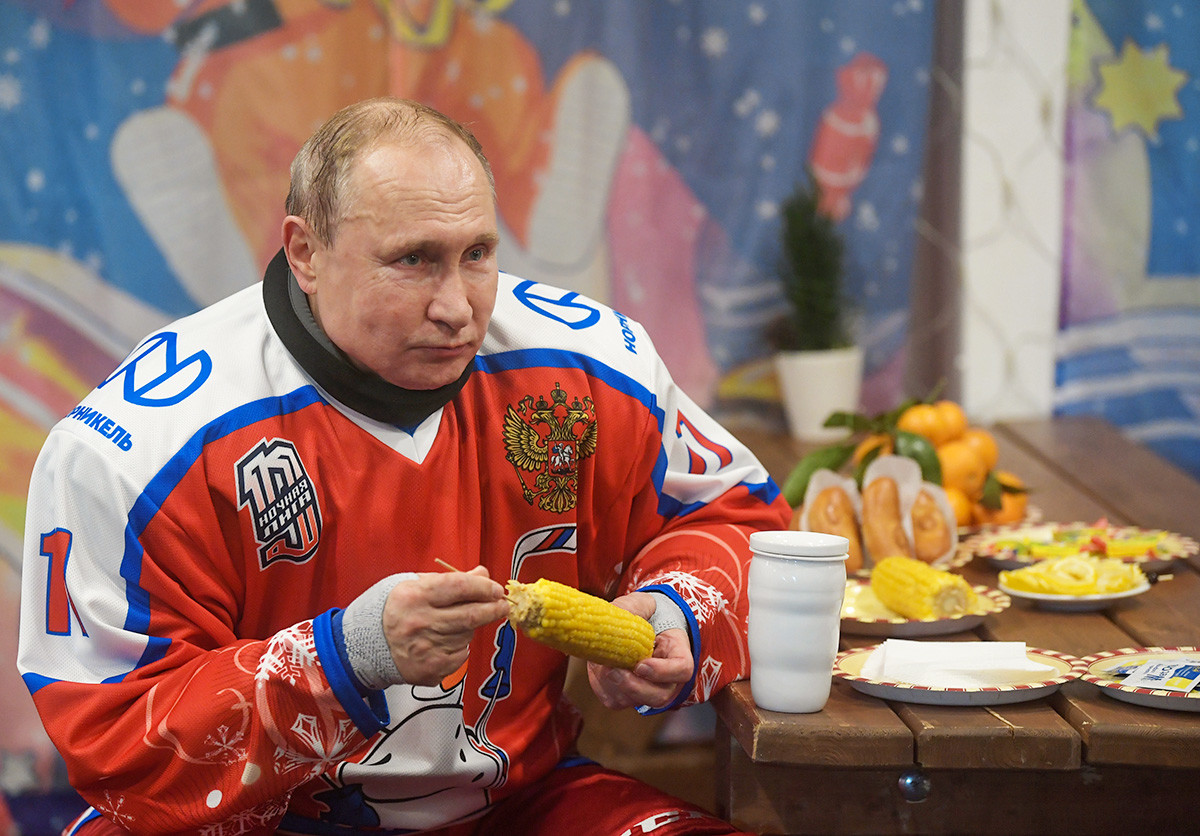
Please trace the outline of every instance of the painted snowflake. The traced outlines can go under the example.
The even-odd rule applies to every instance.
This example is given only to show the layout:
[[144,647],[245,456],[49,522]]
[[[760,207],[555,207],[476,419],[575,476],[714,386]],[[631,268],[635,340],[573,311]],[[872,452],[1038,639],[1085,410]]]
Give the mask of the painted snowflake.
[[304,629],[307,625],[298,625],[280,632],[274,636],[260,661],[256,674],[256,681],[262,682],[272,678],[281,679],[293,685],[297,685],[305,669],[315,667],[317,663],[317,655],[311,627]]
[[109,819],[127,829],[132,830],[135,817],[131,814],[124,811],[125,795],[119,795],[114,798],[111,791],[106,790],[104,794],[104,805],[96,804],[96,808],[104,812]]
[[204,755],[204,759],[210,762],[229,764],[239,762],[247,757],[247,749],[241,745],[244,740],[243,731],[231,729],[228,725],[221,724],[210,734],[205,739],[205,744],[211,747]]
[[286,811],[287,804],[274,799],[252,809],[240,812],[222,822],[203,828],[200,832],[206,836],[244,836],[244,834],[263,832],[267,827],[272,827]]
[[699,701],[704,702],[709,700],[719,679],[723,663],[711,656],[706,656],[701,663],[700,669],[697,675],[695,690],[695,698]]
[[307,754],[277,747],[275,753],[275,771],[280,774],[299,768],[308,768],[310,775],[315,775],[338,763],[354,742],[357,734],[354,724],[347,718],[340,718],[336,723],[323,725],[317,717],[305,714],[298,714],[291,728],[299,744],[303,744]]
[[715,614],[727,609],[727,600],[717,588],[689,573],[677,572],[666,572],[638,581],[637,586],[643,586],[656,583],[671,586],[680,594],[701,624],[711,622]]

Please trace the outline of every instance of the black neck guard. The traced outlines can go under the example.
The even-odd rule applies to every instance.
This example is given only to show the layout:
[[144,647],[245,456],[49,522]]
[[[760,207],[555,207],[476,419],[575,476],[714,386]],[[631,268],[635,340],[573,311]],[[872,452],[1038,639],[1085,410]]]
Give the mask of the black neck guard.
[[292,356],[320,387],[346,406],[371,418],[405,428],[414,427],[454,398],[463,387],[474,368],[474,359],[470,362],[458,380],[442,387],[430,390],[412,390],[392,385],[375,374],[355,367],[319,328],[307,304],[307,298],[292,276],[282,249],[267,266],[263,281],[263,295],[266,311],[275,331]]

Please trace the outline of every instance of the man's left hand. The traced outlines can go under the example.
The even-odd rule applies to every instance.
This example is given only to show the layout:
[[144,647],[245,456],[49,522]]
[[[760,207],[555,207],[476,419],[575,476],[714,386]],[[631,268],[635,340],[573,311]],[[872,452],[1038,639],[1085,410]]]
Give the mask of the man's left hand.
[[[599,701],[609,709],[618,709],[646,705],[656,708],[669,704],[692,677],[694,664],[691,645],[686,630],[674,627],[657,635],[652,656],[641,661],[631,670],[609,667],[591,661],[587,665],[589,682]],[[655,599],[647,593],[634,592],[614,599],[613,604],[647,619],[654,613]]]

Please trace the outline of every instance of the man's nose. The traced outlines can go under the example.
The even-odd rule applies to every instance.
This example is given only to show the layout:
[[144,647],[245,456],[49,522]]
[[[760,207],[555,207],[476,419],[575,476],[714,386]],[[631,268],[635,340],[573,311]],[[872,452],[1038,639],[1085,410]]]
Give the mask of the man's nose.
[[457,329],[464,327],[471,321],[472,315],[468,282],[457,265],[446,270],[438,282],[428,308],[429,318]]

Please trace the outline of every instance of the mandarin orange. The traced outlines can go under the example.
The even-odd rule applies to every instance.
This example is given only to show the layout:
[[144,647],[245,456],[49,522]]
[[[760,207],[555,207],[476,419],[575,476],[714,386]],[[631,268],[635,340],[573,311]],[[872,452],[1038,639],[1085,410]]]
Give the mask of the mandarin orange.
[[935,440],[939,435],[939,419],[937,411],[932,404],[924,403],[917,403],[907,408],[897,419],[897,429],[923,436],[936,444]]
[[967,427],[962,436],[962,440],[975,449],[983,459],[987,470],[993,470],[999,462],[999,449],[995,438],[988,430],[978,427]]
[[969,424],[968,420],[963,409],[958,403],[948,400],[939,400],[933,404],[938,420],[938,436],[934,444],[942,444],[962,437]]
[[982,457],[974,447],[960,439],[947,442],[937,447],[936,452],[941,467],[943,487],[956,487],[974,501],[980,497],[987,476],[988,470]]

